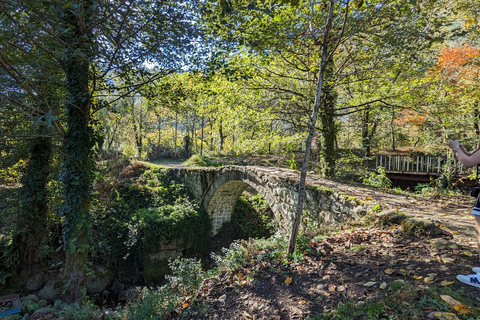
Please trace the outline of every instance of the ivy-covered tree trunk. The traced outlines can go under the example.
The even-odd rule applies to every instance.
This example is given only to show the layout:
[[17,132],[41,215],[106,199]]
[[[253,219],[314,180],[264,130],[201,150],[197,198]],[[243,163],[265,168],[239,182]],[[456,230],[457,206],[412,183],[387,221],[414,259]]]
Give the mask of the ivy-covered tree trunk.
[[362,148],[364,153],[364,157],[370,157],[371,155],[371,143],[374,135],[376,131],[378,125],[378,121],[373,122],[373,124],[371,128],[370,125],[370,121],[371,123],[370,117],[371,109],[367,107],[363,110],[363,116],[361,125],[362,131]]
[[324,98],[323,101],[323,108],[320,113],[321,124],[321,129],[323,141],[321,148],[322,157],[324,162],[322,172],[325,177],[333,177],[336,169],[335,146],[336,135],[337,133],[337,128],[335,124],[335,109],[337,97],[338,96],[330,84],[328,86],[328,80],[331,76],[333,65],[333,60],[330,59],[327,63],[327,66],[325,72],[325,76],[327,83],[322,89]]
[[61,179],[63,185],[64,201],[62,212],[64,218],[63,229],[64,244],[66,255],[64,272],[66,280],[66,293],[64,297],[65,301],[81,303],[86,299],[86,270],[89,247],[88,239],[91,222],[90,212],[91,194],[94,166],[92,147],[94,143],[93,131],[90,126],[91,98],[89,90],[89,56],[92,46],[88,32],[85,27],[88,13],[91,8],[91,2],[86,1],[81,15],[70,11],[66,14],[65,23],[68,30],[64,35],[64,40],[67,46],[64,61],[64,68],[67,84],[67,95],[66,106],[68,130],[64,139],[64,151],[65,155],[62,162]]
[[50,162],[52,154],[52,138],[41,136],[46,130],[46,126],[40,126],[38,131],[39,137],[34,138],[31,142],[30,149],[30,157],[27,164],[27,169],[25,175],[22,179],[22,187],[20,192],[21,204],[21,209],[17,218],[18,223],[13,239],[13,243],[19,254],[18,266],[16,266],[16,271],[24,272],[28,276],[30,269],[38,260],[38,250],[45,241],[47,229],[48,195],[47,185],[50,174]]

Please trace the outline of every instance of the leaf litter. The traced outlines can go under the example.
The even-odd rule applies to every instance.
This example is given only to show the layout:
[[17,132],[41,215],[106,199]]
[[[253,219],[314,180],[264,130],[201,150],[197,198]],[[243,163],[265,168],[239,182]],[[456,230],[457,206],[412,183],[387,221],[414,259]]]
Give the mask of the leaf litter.
[[[376,299],[380,300],[396,292],[403,308],[410,303],[411,296],[420,291],[420,296],[428,296],[444,306],[444,310],[439,310],[437,306],[425,306],[418,312],[423,312],[423,318],[434,317],[433,319],[463,319],[458,317],[478,312],[447,295],[431,294],[432,288],[446,288],[464,291],[466,299],[474,300],[478,293],[478,288],[466,286],[455,279],[457,274],[467,274],[469,268],[475,265],[476,254],[470,255],[472,248],[465,247],[460,250],[432,250],[431,243],[434,239],[425,234],[409,238],[403,234],[400,227],[396,228],[375,226],[358,228],[351,231],[328,235],[317,241],[311,241],[299,262],[270,259],[268,250],[249,251],[248,259],[242,267],[236,270],[223,271],[211,278],[205,280],[195,299],[182,314],[172,315],[172,318],[185,319],[307,319],[329,314],[340,305],[352,301],[358,305],[362,305]],[[238,279],[249,278],[253,280],[243,284],[229,281],[231,273]],[[388,307],[385,312],[393,315],[399,311]]]

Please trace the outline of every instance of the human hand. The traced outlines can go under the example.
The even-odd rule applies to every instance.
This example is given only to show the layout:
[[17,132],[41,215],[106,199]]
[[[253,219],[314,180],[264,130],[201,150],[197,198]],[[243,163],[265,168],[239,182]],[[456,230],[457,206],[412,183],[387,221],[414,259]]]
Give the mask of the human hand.
[[460,147],[460,144],[458,140],[449,140],[448,145],[455,153]]

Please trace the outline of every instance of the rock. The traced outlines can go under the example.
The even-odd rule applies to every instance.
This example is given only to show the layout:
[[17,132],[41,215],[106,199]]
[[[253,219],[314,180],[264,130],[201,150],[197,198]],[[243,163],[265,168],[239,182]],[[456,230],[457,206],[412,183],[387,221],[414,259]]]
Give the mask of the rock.
[[53,302],[61,298],[62,294],[63,285],[63,281],[61,280],[57,280],[53,279],[49,281],[48,281],[46,285],[38,292],[38,296],[42,299],[52,302]]
[[111,308],[106,309],[102,310],[102,312],[104,316],[105,319],[109,319],[113,318],[114,312]]
[[93,274],[88,277],[87,282],[87,294],[98,294],[102,293],[113,280],[114,276],[112,272],[106,268],[100,267],[94,267]]
[[[50,314],[54,314],[57,310],[53,308],[49,307],[42,307],[35,311],[29,319],[41,319],[45,318],[46,315]],[[59,317],[58,319],[60,319]]]
[[429,234],[433,236],[437,236],[442,234],[442,230],[434,223],[430,220],[418,218],[411,218],[402,220],[401,225],[405,233],[410,234],[418,233],[425,234]]
[[42,299],[38,301],[38,303],[41,309],[42,308],[43,308],[47,306],[48,304],[48,302],[44,299]]
[[450,249],[453,250],[459,250],[461,247],[457,243],[443,239],[436,239],[431,245],[432,249],[437,251],[440,250]]
[[20,300],[22,303],[27,301],[31,301],[37,303],[38,303],[40,299],[39,298],[38,296],[34,294],[31,294],[27,296],[21,298]]
[[43,272],[39,272],[29,279],[26,285],[27,289],[32,291],[36,291],[41,289],[42,288],[44,284],[43,277]]
[[35,302],[28,300],[23,303],[22,302],[22,307],[21,309],[23,313],[33,314],[34,312],[40,308],[39,304]]
[[395,210],[386,210],[379,215],[379,220],[378,220],[381,225],[386,226],[395,224],[399,224],[408,217],[404,216],[406,215],[400,213]]

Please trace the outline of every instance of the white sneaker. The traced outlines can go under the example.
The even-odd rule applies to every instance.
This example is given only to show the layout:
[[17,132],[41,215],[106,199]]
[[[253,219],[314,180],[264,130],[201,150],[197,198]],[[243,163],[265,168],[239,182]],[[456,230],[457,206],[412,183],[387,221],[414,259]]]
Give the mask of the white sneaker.
[[473,272],[478,273],[480,273],[480,267],[474,267],[472,268]]
[[480,275],[478,274],[474,274],[476,275],[457,275],[457,279],[461,282],[475,287],[480,288]]

